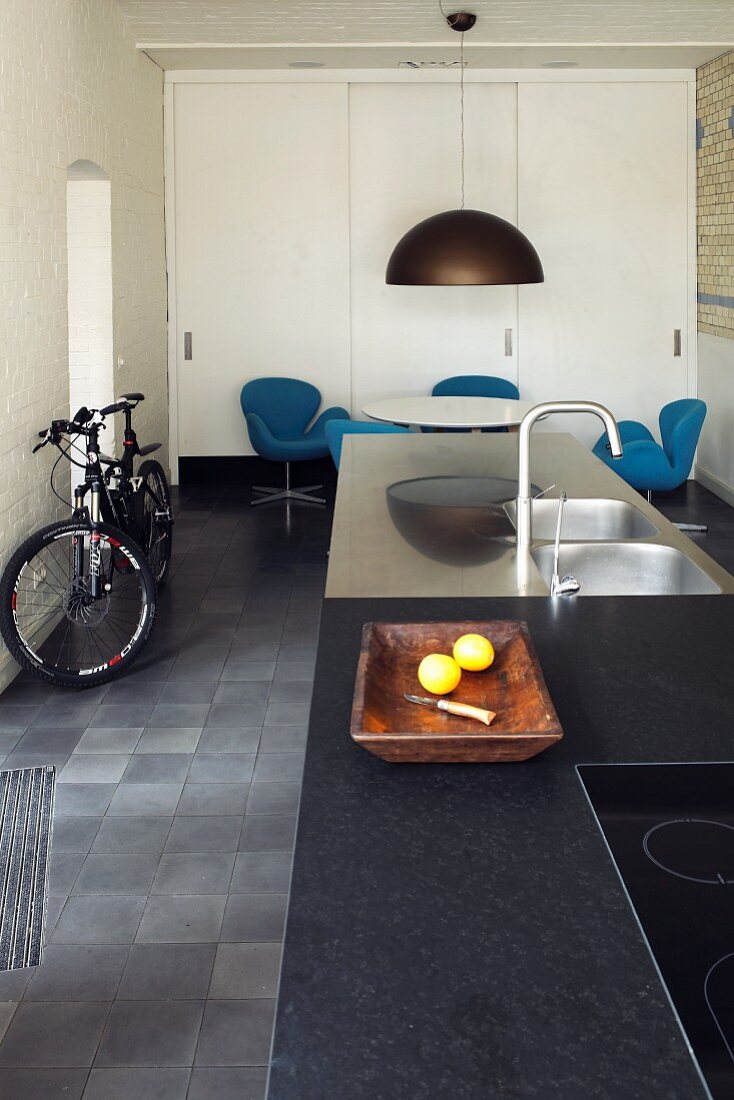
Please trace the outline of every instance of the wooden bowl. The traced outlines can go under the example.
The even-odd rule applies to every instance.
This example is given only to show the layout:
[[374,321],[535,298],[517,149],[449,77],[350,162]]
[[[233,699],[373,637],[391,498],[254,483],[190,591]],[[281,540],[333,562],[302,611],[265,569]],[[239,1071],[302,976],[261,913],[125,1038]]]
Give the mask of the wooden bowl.
[[[522,761],[536,755],[562,738],[563,732],[551,701],[526,622],[500,620],[484,622],[395,624],[365,623],[356,680],[350,730],[353,739],[373,754],[392,762],[452,763]],[[451,654],[455,640],[465,633],[477,633],[489,637],[497,654],[490,668],[480,673],[463,672],[460,684],[447,699],[467,703],[497,712],[489,728],[476,720],[454,716],[434,708],[407,702],[404,693],[439,699],[422,689],[416,674],[421,658],[432,652]]]

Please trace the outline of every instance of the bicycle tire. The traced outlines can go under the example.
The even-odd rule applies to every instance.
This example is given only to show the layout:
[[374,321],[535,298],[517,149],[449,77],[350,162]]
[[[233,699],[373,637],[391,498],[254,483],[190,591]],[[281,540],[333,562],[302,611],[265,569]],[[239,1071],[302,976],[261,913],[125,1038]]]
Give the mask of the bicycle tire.
[[[12,555],[0,579],[0,633],[15,660],[36,677],[54,685],[79,690],[103,684],[116,677],[137,659],[148,640],[155,621],[157,605],[157,587],[144,550],[124,532],[105,522],[98,527],[101,538],[100,552],[109,564],[110,589],[104,597],[89,606],[98,608],[95,626],[106,621],[106,635],[92,638],[92,623],[78,613],[77,607],[70,607],[69,592],[79,590],[65,585],[64,568],[67,549],[61,540],[90,535],[90,525],[83,521],[68,520],[50,525],[35,532]],[[89,645],[90,660],[99,662],[76,670],[61,667],[65,640],[69,662],[72,650],[81,651],[80,664]],[[115,620],[109,615],[113,580],[117,574],[121,578],[113,586],[117,608],[123,598],[134,605]],[[59,658],[55,663],[49,658],[58,641],[58,632],[65,632],[59,650]],[[37,612],[35,626],[24,616],[27,607]],[[47,589],[56,596],[51,595],[44,603]],[[136,598],[141,606],[138,612],[135,607]],[[99,655],[93,654],[92,641]],[[132,632],[128,640],[128,621]],[[18,610],[22,599],[24,611]],[[106,656],[105,647],[113,650]],[[23,615],[23,628],[18,627]]]
[[[146,554],[158,587],[162,589],[168,578],[172,548],[173,524],[171,516],[171,505],[170,490],[163,467],[157,460],[147,460],[140,465],[137,476],[143,479],[140,489],[138,520],[141,536],[140,542]],[[147,509],[151,498],[160,509],[168,513],[168,520],[156,520]]]

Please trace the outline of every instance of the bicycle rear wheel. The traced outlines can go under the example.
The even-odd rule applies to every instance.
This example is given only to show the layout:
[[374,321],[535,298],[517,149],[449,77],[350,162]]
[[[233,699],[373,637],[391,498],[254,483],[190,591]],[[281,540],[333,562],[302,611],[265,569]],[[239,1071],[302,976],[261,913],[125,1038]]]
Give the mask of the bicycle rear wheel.
[[[89,550],[90,526],[74,520],[49,526],[33,534],[12,556],[0,581],[0,632],[16,661],[35,675],[59,686],[80,689],[106,682],[133,663],[149,638],[156,614],[156,584],[143,550],[123,532],[105,523],[99,527],[101,595],[95,599],[91,595]],[[74,560],[81,539],[83,570],[76,575]]]
[[142,463],[137,474],[143,480],[140,489],[140,513],[138,517],[141,535],[141,544],[146,553],[154,577],[159,588],[165,584],[169,573],[172,544],[173,522],[169,487],[161,464],[153,459]]

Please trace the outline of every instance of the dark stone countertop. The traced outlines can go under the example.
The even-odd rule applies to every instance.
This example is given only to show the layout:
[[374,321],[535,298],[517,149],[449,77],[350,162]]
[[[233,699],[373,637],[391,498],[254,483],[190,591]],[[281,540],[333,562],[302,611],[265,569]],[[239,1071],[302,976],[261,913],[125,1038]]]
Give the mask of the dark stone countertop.
[[[734,650],[734,601],[723,597],[459,599],[329,599],[324,605],[275,1035],[268,1100],[699,1100],[705,1093],[574,770],[582,762],[734,760],[731,663]],[[527,620],[566,737],[561,743],[527,763],[496,765],[389,765],[354,744],[348,732],[356,664],[363,622],[523,618]]]

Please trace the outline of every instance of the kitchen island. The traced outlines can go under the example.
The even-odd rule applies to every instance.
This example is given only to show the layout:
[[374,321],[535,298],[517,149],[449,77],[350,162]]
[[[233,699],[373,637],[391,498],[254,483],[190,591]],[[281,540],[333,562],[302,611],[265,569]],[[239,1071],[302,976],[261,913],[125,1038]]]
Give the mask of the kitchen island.
[[[707,1096],[575,770],[582,763],[731,760],[731,655],[734,650],[734,606],[728,596],[591,597],[566,600],[535,596],[432,596],[426,592],[414,597],[332,598],[324,602],[268,1095],[269,1100],[700,1100]],[[365,621],[478,621],[504,618],[527,620],[565,736],[560,743],[527,763],[494,765],[393,765],[372,756],[349,739],[349,720],[362,628]]]

